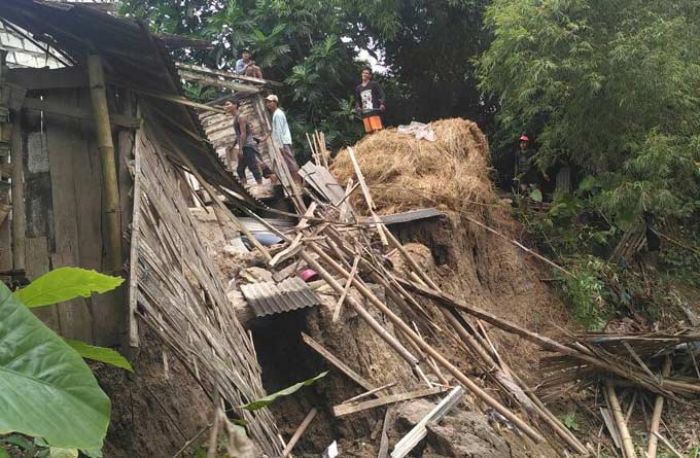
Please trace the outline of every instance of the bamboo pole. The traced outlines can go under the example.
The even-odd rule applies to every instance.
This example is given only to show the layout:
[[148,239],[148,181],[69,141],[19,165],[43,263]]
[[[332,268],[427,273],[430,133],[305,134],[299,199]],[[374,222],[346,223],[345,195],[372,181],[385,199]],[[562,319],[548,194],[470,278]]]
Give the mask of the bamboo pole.
[[[657,435],[661,418],[661,416],[664,404],[664,397],[660,395],[657,395],[655,402],[653,413],[650,426],[650,431],[648,439],[648,445],[647,458],[655,458],[657,453],[658,439]],[[670,376],[671,362],[671,358],[667,356],[662,369],[662,375],[664,378]]]
[[25,269],[25,247],[26,225],[26,216],[24,200],[24,170],[21,117],[18,115],[12,128],[11,147],[12,175],[12,241],[13,267],[16,271]]
[[[382,312],[398,329],[415,342],[424,351],[432,357],[447,370],[462,384],[479,398],[506,418],[537,443],[544,442],[544,438],[539,433],[477,385],[441,354],[423,340],[399,317],[356,278],[354,278],[353,283],[360,293],[369,300],[369,302]],[[349,278],[349,274],[329,256],[313,244],[309,247],[343,277]],[[338,293],[342,293],[343,288],[336,280],[329,276],[332,281],[331,285]],[[311,261],[321,266],[307,254],[302,252],[307,262]],[[352,304],[355,302],[352,297],[348,297],[348,302]]]
[[613,383],[608,380],[605,384],[605,390],[621,440],[624,456],[626,458],[636,458],[634,447],[627,424],[625,421],[622,409],[616,394]]
[[117,172],[108,106],[104,74],[101,57],[96,54],[90,54],[87,59],[89,84],[96,127],[97,145],[101,155],[102,171],[102,178],[105,196],[104,201],[107,224],[107,243],[109,266],[112,273],[119,272],[122,268],[122,252],[119,195]]
[[382,243],[385,247],[388,243],[383,224],[375,211],[375,205],[371,196],[370,192],[358,163],[352,147],[348,147],[347,151],[353,165],[354,170],[367,204],[371,216],[374,222]]
[[[560,422],[545,406],[533,399],[534,395],[531,395],[526,398],[528,402],[522,404],[526,409],[537,413],[540,418],[548,424],[559,437],[580,454],[587,455],[588,451],[582,443],[571,433],[566,428],[562,426]],[[496,366],[496,362],[476,338],[466,330],[452,312],[443,308],[442,311],[444,316],[464,342],[468,344],[486,363]],[[418,265],[395,236],[390,231],[386,231],[389,243],[394,246],[417,274],[422,279],[435,290],[439,290],[438,286]],[[512,380],[512,374],[508,371],[501,367],[501,371]],[[523,384],[516,376],[514,382],[519,384]],[[506,389],[510,389],[507,385],[502,383]],[[514,392],[515,398],[522,402]]]

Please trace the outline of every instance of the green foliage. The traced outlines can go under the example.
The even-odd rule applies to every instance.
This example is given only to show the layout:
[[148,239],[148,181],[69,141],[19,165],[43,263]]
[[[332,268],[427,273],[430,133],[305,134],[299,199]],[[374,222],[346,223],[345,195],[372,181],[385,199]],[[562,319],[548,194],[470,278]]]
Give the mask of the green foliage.
[[[2,284],[0,288],[0,403],[3,407],[0,413],[0,433],[17,432],[35,437],[43,437],[51,446],[81,449],[101,449],[108,425],[111,408],[109,398],[103,393],[89,368],[78,354],[58,336],[48,328]],[[57,298],[53,288],[46,288]],[[32,294],[30,298],[39,296]]]
[[299,150],[307,148],[304,134],[315,129],[324,131],[333,148],[356,142],[362,136],[362,124],[352,111],[353,87],[359,83],[361,63],[356,61],[358,50],[364,50],[375,57],[384,58],[392,72],[380,81],[387,89],[389,100],[386,116],[389,123],[406,122],[414,118],[425,120],[457,115],[481,118],[479,114],[489,110],[476,88],[472,60],[488,41],[480,23],[485,0],[380,0],[371,2],[298,0],[183,0],[121,0],[120,14],[145,19],[155,31],[209,38],[215,47],[212,51],[187,50],[175,53],[178,59],[230,70],[244,47],[251,49],[266,78],[287,83],[284,88],[277,89]]
[[103,293],[114,289],[124,282],[123,278],[104,275],[93,270],[88,270],[72,267],[61,267],[44,274],[33,281],[27,286],[15,292],[15,296],[25,305],[30,308],[50,305],[80,297],[89,297],[94,293]]
[[293,394],[303,387],[312,385],[329,373],[325,371],[312,378],[306,380],[295,384],[291,386],[257,400],[251,402],[240,407],[249,411],[255,411],[268,406],[280,397],[285,397]]
[[561,276],[561,288],[567,299],[567,303],[573,317],[590,330],[600,331],[609,317],[610,311],[606,298],[607,288],[604,277],[608,273],[606,264],[600,259],[590,256],[577,261],[572,271],[574,276]]
[[562,423],[569,429],[573,431],[579,431],[580,427],[577,418],[576,413],[572,411],[572,412],[567,413],[563,418],[562,416]]
[[69,339],[65,339],[66,343],[78,353],[81,357],[106,364],[133,372],[133,368],[126,358],[116,351],[112,349],[98,346],[93,346],[81,341]]
[[537,158],[540,167],[545,168],[557,162],[567,162],[597,176],[602,189],[596,204],[618,223],[628,223],[646,210],[659,215],[688,216],[700,203],[700,155],[700,4],[693,0],[673,0],[662,2],[627,0],[612,2],[604,0],[495,0],[487,7],[486,24],[496,37],[478,62],[482,90],[497,96],[501,106],[498,116],[501,138],[513,138],[522,131],[533,134],[539,147]]

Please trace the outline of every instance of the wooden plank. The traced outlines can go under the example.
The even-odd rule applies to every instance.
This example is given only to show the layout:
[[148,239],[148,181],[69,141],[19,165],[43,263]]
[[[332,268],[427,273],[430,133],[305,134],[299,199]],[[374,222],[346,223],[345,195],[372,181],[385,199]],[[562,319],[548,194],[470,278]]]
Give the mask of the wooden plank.
[[[78,237],[80,244],[78,263],[80,267],[106,272],[109,270],[105,254],[103,229],[106,223],[103,214],[103,190],[100,158],[92,123],[82,122],[76,133],[76,146],[71,152],[77,209],[80,213],[77,222]],[[121,335],[125,325],[124,285],[116,290],[104,294],[94,295],[85,301],[91,313],[91,326],[94,344],[106,346],[119,344]],[[90,109],[90,96],[86,90],[79,90],[77,105],[80,109]]]
[[[25,242],[25,270],[27,278],[32,280],[49,271],[50,266],[47,237],[35,237],[27,238]],[[31,310],[48,326],[54,331],[59,332],[60,328],[59,323],[58,311],[55,306],[35,308]]]
[[[85,146],[80,134],[80,124],[54,115],[47,115],[44,120],[51,178],[55,244],[51,259],[52,268],[63,266],[80,266],[78,223],[78,215],[82,212],[78,204],[75,185],[77,178],[74,174],[73,151]],[[92,325],[89,308],[85,299],[80,298],[57,305],[62,336],[93,342]],[[49,94],[44,97],[55,102],[75,106],[77,102],[77,96],[74,90],[60,94]]]
[[375,388],[372,383],[356,372],[331,353],[320,344],[304,333],[302,333],[302,338],[307,345],[308,345],[323,357],[330,363],[359,385],[369,391],[376,389]]
[[10,69],[8,73],[8,82],[22,86],[29,90],[60,89],[59,88],[67,89],[88,86],[88,77],[85,69],[81,67],[64,67],[66,68],[50,69],[22,68]]
[[[64,105],[53,101],[30,98],[25,98],[22,108],[30,110],[41,111],[48,114],[59,115],[87,122],[94,127],[94,115],[91,109],[85,107],[81,107],[69,105]],[[120,114],[110,114],[110,121],[112,125],[129,128],[137,128],[141,125],[141,120],[128,116]]]
[[438,421],[444,417],[450,409],[457,405],[464,395],[464,390],[460,385],[451,390],[449,394],[414,426],[395,446],[391,454],[391,458],[403,458],[415,448],[421,440],[427,436],[427,431],[426,427],[429,423]]
[[12,152],[12,203],[13,207],[12,230],[12,241],[13,269],[20,270],[25,268],[25,250],[26,228],[26,210],[24,198],[24,144],[22,136],[22,129],[21,116],[17,116],[13,126],[11,146]]
[[446,391],[446,388],[442,387],[433,387],[409,392],[392,395],[367,401],[337,405],[333,407],[333,412],[336,417],[343,416],[386,405],[418,398],[439,394]]

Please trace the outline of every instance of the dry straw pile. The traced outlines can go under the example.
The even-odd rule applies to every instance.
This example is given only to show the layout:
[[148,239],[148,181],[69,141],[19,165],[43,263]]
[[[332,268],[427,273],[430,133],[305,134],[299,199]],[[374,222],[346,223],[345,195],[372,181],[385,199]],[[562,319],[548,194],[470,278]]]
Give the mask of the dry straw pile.
[[[396,129],[388,129],[364,138],[354,148],[359,164],[380,213],[388,213],[430,206],[435,206],[453,210],[461,210],[473,203],[488,203],[492,201],[492,189],[488,174],[488,144],[485,136],[474,122],[462,119],[448,119],[434,122],[430,124],[436,135],[437,141],[416,140],[412,135],[399,134]],[[342,150],[331,168],[341,184],[345,184],[354,173],[347,151]],[[356,207],[366,208],[361,194],[358,190],[351,199]]]

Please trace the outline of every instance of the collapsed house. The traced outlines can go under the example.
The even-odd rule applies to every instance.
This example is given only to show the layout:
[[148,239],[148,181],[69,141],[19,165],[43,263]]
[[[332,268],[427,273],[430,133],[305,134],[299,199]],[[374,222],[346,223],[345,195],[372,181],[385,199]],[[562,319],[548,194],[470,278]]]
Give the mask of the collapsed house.
[[[278,456],[281,450],[274,422],[267,411],[249,412],[238,407],[264,395],[251,341],[230,311],[221,278],[194,231],[188,208],[193,197],[184,173],[194,174],[201,182],[225,191],[243,203],[257,204],[254,198],[228,174],[207,141],[191,102],[185,99],[166,41],[152,34],[144,24],[114,17],[88,5],[30,0],[3,0],[0,4],[0,19],[3,23],[0,71],[2,139],[0,150],[2,164],[0,251],[2,275],[15,279],[24,276],[29,280],[59,266],[78,266],[128,278],[123,286],[111,294],[76,300],[37,312],[42,320],[61,335],[101,345],[118,345],[147,352],[154,346],[163,348],[156,377],[165,384],[156,400],[175,425],[192,423],[188,417],[207,416],[209,412],[176,411],[169,407],[173,391],[189,385],[199,398],[209,399],[209,407],[226,404],[247,426],[248,433],[258,448],[269,456]],[[131,443],[143,455],[163,454],[162,443],[152,443],[134,431],[151,420],[148,402],[137,412],[116,404],[114,424],[125,426],[118,440]],[[135,379],[122,379],[113,386],[101,378],[111,396],[147,385],[145,368],[140,376],[138,364]]]
[[[166,43],[140,24],[115,18],[86,6],[32,0],[5,0],[0,6],[0,17],[21,42],[41,43],[42,52],[61,63],[54,68],[19,68],[16,53],[2,68],[2,103],[9,115],[2,127],[5,216],[0,231],[4,274],[31,278],[60,265],[76,265],[127,276],[127,285],[109,296],[73,301],[40,314],[61,335],[133,348],[137,372],[132,378],[98,370],[116,409],[108,442],[109,456],[178,454],[194,450],[223,415],[242,422],[258,450],[253,455],[281,456],[293,452],[334,455],[339,442],[343,456],[406,456],[418,449],[440,456],[549,456],[593,453],[592,448],[541,400],[528,373],[539,359],[528,354],[525,342],[550,353],[550,387],[572,382],[589,387],[606,378],[612,382],[608,425],[623,439],[624,421],[619,422],[615,387],[632,386],[662,398],[697,395],[698,383],[667,352],[699,340],[693,333],[607,340],[598,336],[560,342],[544,334],[550,320],[536,315],[538,300],[557,321],[563,314],[537,277],[537,269],[523,271],[522,246],[514,245],[512,222],[495,205],[488,178],[488,144],[476,124],[461,119],[433,123],[437,143],[413,139],[393,130],[380,133],[341,153],[331,168],[322,141],[311,141],[314,160],[301,167],[306,189],[295,188],[273,148],[263,151],[296,215],[267,209],[226,171],[217,156],[231,139],[231,126],[214,106],[194,104],[183,97],[179,77],[236,91],[261,132],[267,119],[260,105],[264,82],[243,81],[221,71],[172,65]],[[233,235],[222,234],[222,252],[240,263],[223,276],[213,261],[190,208],[206,197],[215,210],[202,212],[218,229],[231,224]],[[299,381],[330,368],[331,372],[317,386],[252,413],[240,405]],[[203,191],[193,198],[186,176],[193,176]],[[153,444],[158,434],[176,434],[170,442]],[[235,244],[245,234],[250,250]],[[139,429],[143,423],[157,424],[158,430]],[[635,342],[631,353],[622,342]],[[15,41],[11,53],[23,49]]]

